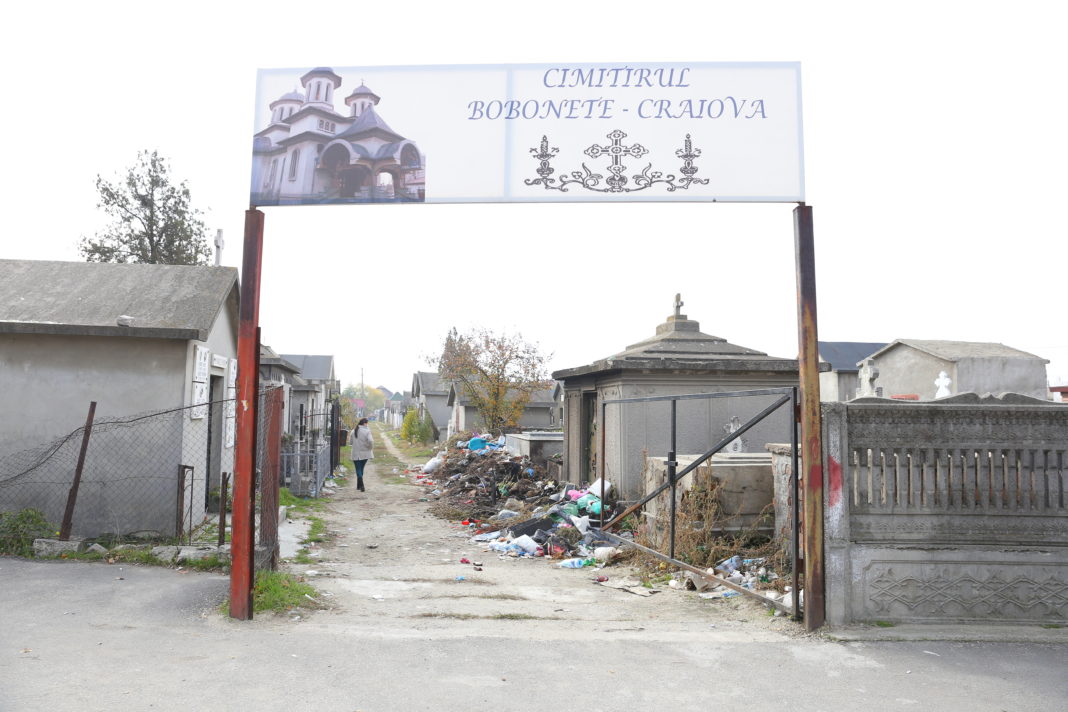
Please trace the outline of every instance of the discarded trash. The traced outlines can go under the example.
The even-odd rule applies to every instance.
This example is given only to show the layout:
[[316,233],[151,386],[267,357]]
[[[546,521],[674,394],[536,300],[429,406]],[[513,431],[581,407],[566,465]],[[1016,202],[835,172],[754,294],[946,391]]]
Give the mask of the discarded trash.
[[379,545],[377,544],[368,544],[367,543],[366,548],[370,549],[374,549],[378,548]]
[[468,558],[464,557],[460,559],[460,563],[465,564],[470,564],[471,562]]
[[562,561],[558,565],[560,568],[581,568],[595,565],[595,561],[591,558],[587,559],[579,558],[573,558]]
[[715,568],[729,574],[737,570],[742,564],[742,560],[740,556],[733,556],[718,563]]
[[523,535],[513,540],[511,543],[523,551],[529,554],[533,554],[537,551],[539,547],[537,542],[529,536]]
[[459,582],[465,581],[466,577],[462,575],[460,575],[455,577],[455,580]]

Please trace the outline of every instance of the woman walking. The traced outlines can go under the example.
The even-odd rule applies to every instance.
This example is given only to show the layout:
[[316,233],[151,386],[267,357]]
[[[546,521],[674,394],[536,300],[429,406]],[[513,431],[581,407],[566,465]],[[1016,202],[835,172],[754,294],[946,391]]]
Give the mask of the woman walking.
[[357,490],[365,491],[363,478],[365,465],[368,459],[374,459],[373,448],[374,442],[367,418],[361,418],[353,431],[351,455],[355,466],[357,478]]

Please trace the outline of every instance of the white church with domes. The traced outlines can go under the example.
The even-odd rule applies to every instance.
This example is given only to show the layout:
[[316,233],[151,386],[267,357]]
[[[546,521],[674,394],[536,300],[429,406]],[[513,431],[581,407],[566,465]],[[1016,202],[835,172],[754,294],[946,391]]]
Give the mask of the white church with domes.
[[254,135],[251,204],[257,206],[289,204],[365,202],[422,202],[425,198],[425,158],[415,143],[393,131],[376,112],[380,97],[362,83],[343,100],[348,112],[338,114],[334,104],[335,94],[343,80],[331,68],[319,67],[307,72],[300,79],[304,92],[288,92],[271,103],[269,124]]

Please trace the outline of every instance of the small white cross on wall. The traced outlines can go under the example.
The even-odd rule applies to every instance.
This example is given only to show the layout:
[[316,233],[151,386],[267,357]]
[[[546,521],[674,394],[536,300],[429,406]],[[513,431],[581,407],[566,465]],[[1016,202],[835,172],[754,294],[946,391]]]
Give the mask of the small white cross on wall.
[[940,371],[938,378],[935,379],[934,384],[937,388],[935,396],[936,399],[950,396],[951,394],[949,387],[952,383],[952,379],[950,379],[945,371]]

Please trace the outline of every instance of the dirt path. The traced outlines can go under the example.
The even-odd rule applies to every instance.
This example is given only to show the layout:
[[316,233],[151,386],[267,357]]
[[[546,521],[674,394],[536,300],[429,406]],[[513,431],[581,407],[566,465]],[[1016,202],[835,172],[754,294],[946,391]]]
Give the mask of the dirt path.
[[[715,601],[701,599],[693,592],[666,590],[647,597],[596,585],[592,579],[601,573],[616,581],[634,574],[628,567],[613,566],[602,569],[561,569],[551,560],[503,558],[482,544],[471,543],[468,530],[428,514],[425,489],[394,473],[392,465],[371,461],[365,476],[366,492],[358,492],[354,486],[341,487],[322,515],[333,537],[322,546],[320,560],[311,565],[286,564],[289,570],[307,574],[332,608],[303,617],[302,622],[346,627],[385,636],[523,636],[529,638],[583,638],[626,635],[677,640],[681,637],[740,636],[747,640],[769,640],[797,634],[798,628],[784,618],[770,618],[762,607],[739,598]],[[376,433],[376,450],[385,449],[399,459],[401,454],[387,438]],[[459,560],[464,558],[484,564],[480,573]]]

